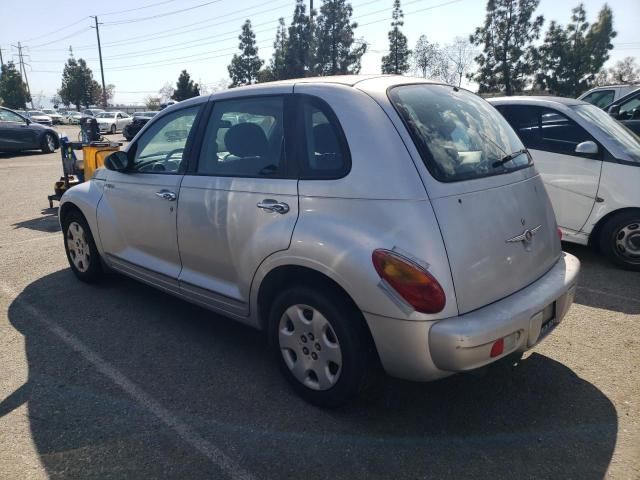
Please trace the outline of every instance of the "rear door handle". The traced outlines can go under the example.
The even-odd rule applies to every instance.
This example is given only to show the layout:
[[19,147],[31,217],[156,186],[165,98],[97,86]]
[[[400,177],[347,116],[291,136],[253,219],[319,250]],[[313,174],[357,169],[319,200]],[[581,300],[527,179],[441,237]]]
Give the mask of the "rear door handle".
[[159,197],[168,201],[174,201],[177,199],[177,195],[173,192],[171,192],[166,190],[162,190],[160,191],[155,193],[155,195]]
[[283,202],[279,202],[273,199],[266,199],[256,205],[257,207],[268,211],[276,212],[280,214],[285,214],[289,212],[290,208],[288,204]]

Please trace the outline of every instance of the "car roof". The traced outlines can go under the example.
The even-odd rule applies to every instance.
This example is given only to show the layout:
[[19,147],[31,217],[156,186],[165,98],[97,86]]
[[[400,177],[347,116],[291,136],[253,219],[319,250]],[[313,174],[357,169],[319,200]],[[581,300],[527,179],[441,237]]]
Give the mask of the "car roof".
[[506,96],[502,97],[486,98],[490,103],[496,105],[536,105],[555,106],[562,105],[567,107],[577,105],[589,105],[589,103],[584,101],[566,97],[548,96]]

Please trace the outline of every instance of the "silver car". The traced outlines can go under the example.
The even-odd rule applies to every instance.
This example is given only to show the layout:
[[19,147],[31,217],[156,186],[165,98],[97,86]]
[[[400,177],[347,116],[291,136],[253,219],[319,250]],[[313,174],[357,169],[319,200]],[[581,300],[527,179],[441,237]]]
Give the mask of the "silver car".
[[561,322],[573,301],[579,269],[578,259],[562,251],[554,214],[542,182],[519,138],[498,112],[478,96],[455,87],[397,76],[349,76],[285,81],[234,89],[181,102],[157,114],[125,149],[109,156],[90,181],[68,190],[61,200],[60,217],[70,267],[80,280],[97,281],[107,267],[253,327],[265,330],[284,375],[305,399],[323,407],[345,403],[362,389],[379,363],[390,375],[424,382],[471,370],[533,347]]

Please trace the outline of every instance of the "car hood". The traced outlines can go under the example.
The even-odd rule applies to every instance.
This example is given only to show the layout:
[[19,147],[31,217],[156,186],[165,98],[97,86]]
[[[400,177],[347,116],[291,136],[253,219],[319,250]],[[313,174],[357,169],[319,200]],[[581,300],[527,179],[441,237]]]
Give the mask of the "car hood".
[[111,123],[116,120],[113,118],[96,118],[97,123]]
[[45,115],[33,115],[29,118],[35,121],[47,121],[51,119],[49,116]]

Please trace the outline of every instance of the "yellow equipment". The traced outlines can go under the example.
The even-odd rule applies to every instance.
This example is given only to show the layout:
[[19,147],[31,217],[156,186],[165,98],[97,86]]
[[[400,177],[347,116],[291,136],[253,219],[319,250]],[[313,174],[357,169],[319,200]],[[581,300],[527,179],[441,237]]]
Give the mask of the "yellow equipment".
[[119,144],[107,142],[93,142],[82,147],[83,155],[83,159],[84,179],[90,179],[96,169],[104,165],[104,159],[111,153],[119,150]]

